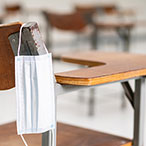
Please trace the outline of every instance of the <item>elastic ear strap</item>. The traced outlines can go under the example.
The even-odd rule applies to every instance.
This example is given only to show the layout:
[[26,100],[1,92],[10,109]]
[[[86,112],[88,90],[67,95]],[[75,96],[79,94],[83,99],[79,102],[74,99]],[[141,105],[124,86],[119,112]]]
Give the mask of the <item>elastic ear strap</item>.
[[25,146],[29,146],[28,145],[23,136],[24,135],[20,135],[25,145]]
[[20,54],[21,42],[22,31],[23,27],[27,24],[26,23],[22,24],[22,25],[20,29],[19,36],[19,41],[17,53],[18,57]]

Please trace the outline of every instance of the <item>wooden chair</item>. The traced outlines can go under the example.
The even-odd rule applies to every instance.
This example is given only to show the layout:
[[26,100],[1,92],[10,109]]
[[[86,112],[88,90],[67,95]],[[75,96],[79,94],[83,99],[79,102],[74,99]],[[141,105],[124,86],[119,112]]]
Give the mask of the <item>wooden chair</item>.
[[[82,4],[84,5],[76,5],[75,8],[76,11],[86,15],[88,14],[88,17],[85,17],[89,23],[93,25],[95,30],[92,34],[92,46],[97,49],[98,49],[98,45],[100,44],[99,38],[101,30],[102,31],[108,31],[113,30],[117,33],[123,44],[123,46],[122,51],[127,52],[129,52],[130,48],[131,34],[131,32],[136,24],[132,22],[120,22],[117,18],[117,21],[112,21],[114,22],[103,20],[102,22],[94,20],[93,18],[96,14],[97,19],[98,17],[111,16],[109,17],[113,16],[124,17],[125,15],[128,16],[134,16],[134,12],[133,11],[129,9],[124,11],[114,4],[104,4],[106,5],[100,4],[94,5],[88,4],[90,5],[86,5]],[[122,96],[122,107],[125,107],[125,100]],[[124,96],[124,94],[121,95]],[[93,108],[93,103],[92,106]]]
[[6,18],[10,17],[11,16],[15,16],[17,14],[22,12],[23,10],[22,6],[19,4],[14,4],[10,5],[5,5],[3,9],[4,11],[5,12],[1,13],[0,18],[0,24],[3,24]]
[[21,25],[21,23],[13,23],[15,24],[5,25],[1,25],[0,28],[0,32],[1,36],[0,39],[0,78],[1,82],[0,86],[0,90],[4,90],[12,88],[15,86],[14,71],[14,55],[12,50],[8,39],[9,35],[14,33],[18,32]]
[[[59,14],[51,13],[47,11],[43,11],[43,15],[45,16],[47,23],[47,28],[46,32],[47,32],[46,35],[47,40],[46,44],[51,44],[50,39],[49,41],[50,36],[48,35],[51,34],[51,31],[49,31],[49,33],[47,31],[50,30],[54,28],[56,28],[60,30],[73,32],[77,34],[81,33],[85,34],[85,30],[88,24],[91,24],[84,18],[86,17],[90,18],[90,14],[82,14],[79,12],[77,12],[69,14]],[[94,98],[94,93],[93,89],[90,90],[89,107],[89,115],[93,115],[93,108],[92,110]],[[92,33],[94,32],[94,28],[92,32],[91,33],[91,37],[90,35],[89,40],[93,49],[94,49],[94,39]],[[58,55],[54,54],[53,57],[55,59],[60,59],[61,55],[60,54]],[[81,90],[79,93],[79,99],[82,99],[84,94]],[[49,45],[47,45],[50,50],[51,46]],[[70,51],[72,51],[71,49]]]
[[92,24],[93,24],[95,28],[95,32],[93,34],[93,43],[92,43],[95,48],[99,48],[98,47],[99,40],[98,42],[99,31],[104,30],[115,30],[123,42],[123,51],[124,51],[128,52],[130,47],[130,39],[131,31],[135,25],[135,23],[133,22],[120,22],[117,18],[117,21],[111,22],[104,21],[106,22],[101,22],[97,20],[98,21],[95,21],[92,19],[95,14],[96,14],[97,19],[99,17],[103,17],[107,15],[115,16],[115,15],[122,18],[126,15],[134,17],[134,12],[131,10],[125,10],[123,11],[119,9],[116,5],[112,4],[107,4],[103,5],[103,4],[101,5],[76,5],[75,8],[76,11],[81,13],[88,14],[86,13],[91,14],[90,17],[92,18],[86,17],[88,22],[89,19],[91,23],[92,20]]
[[[47,23],[46,36],[47,41],[46,42],[47,46],[49,46],[49,49],[51,45],[48,45],[52,43],[49,40],[50,36],[48,35],[50,34],[51,36],[51,30],[54,28],[67,32],[72,32],[77,34],[77,35],[81,33],[85,33],[88,32],[87,25],[88,27],[88,24],[86,20],[85,18],[84,20],[84,15],[81,15],[83,14],[77,12],[62,14],[52,13],[47,11],[43,11],[43,16],[44,16]],[[48,34],[48,29],[49,31],[49,32]]]
[[105,4],[107,3],[103,4],[76,4],[75,6],[75,10],[78,12],[82,12],[87,13],[85,12],[91,13],[95,13],[99,15],[103,14],[110,15],[116,14],[123,15],[135,15],[135,13],[132,9],[128,9],[124,10],[120,9],[118,5],[117,7],[117,5],[113,3],[113,4],[111,3],[107,4],[109,3]]
[[[65,55],[63,56],[63,60],[68,62],[91,66],[87,68],[59,73],[56,73],[55,75],[57,82],[56,87],[56,95],[58,95],[75,90],[77,90],[91,86],[100,85],[116,82],[121,82],[124,88],[126,94],[134,110],[134,131],[133,146],[143,146],[143,139],[144,113],[145,101],[144,103],[145,94],[146,78],[145,80],[146,72],[146,55],[141,55],[121,53],[105,53],[93,51],[87,52],[81,52]],[[58,124],[58,140],[57,145],[60,146],[65,145],[76,146],[80,145],[91,146],[106,146],[104,145],[113,146],[132,146],[132,141],[127,139],[95,131],[63,124]],[[21,23],[15,23],[7,25],[0,25],[0,31],[1,35],[0,40],[0,76],[1,82],[0,89],[5,90],[14,87],[14,55],[17,51],[19,30]],[[24,27],[22,34],[22,46],[20,54],[27,55],[38,55],[44,54],[44,46],[39,33],[38,27],[36,23],[30,23]],[[23,145],[23,144],[19,136],[16,135],[16,127],[14,122],[9,124],[3,125],[0,126],[0,145],[5,146],[19,146]],[[26,140],[27,140],[29,145],[35,146],[39,146],[41,142],[41,134],[35,135],[29,135],[25,136]],[[50,146],[50,130],[42,134],[42,146]],[[128,82],[131,78],[135,80],[135,91],[132,90]]]
[[79,14],[81,13],[64,14],[58,14],[52,13],[45,11],[43,11],[43,13],[47,20],[48,24],[49,24],[53,27],[55,27],[62,30],[71,31],[78,31],[76,32],[80,31],[79,32],[83,30],[86,26],[86,23],[82,17],[83,16]]
[[85,12],[86,13],[87,12],[101,14],[101,13],[110,14],[117,12],[117,8],[118,9],[116,5],[117,4],[92,4],[94,5],[90,4],[84,4],[80,5],[79,4],[75,5],[75,10],[79,12]]
[[12,5],[5,5],[5,9],[4,7],[6,13],[10,14],[14,13],[17,13],[21,11],[22,10],[22,6],[19,4],[16,4]]

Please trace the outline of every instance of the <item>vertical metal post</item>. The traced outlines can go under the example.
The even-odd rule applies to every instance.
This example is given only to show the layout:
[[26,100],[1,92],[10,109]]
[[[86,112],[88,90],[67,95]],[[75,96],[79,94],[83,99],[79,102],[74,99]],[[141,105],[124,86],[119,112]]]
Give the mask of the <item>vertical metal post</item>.
[[57,137],[56,139],[57,135],[56,137],[57,133],[57,101],[56,88],[55,77],[54,80],[54,88],[55,100],[54,98],[55,102],[54,101],[55,105],[55,129],[47,131],[48,132],[42,133],[42,146],[56,146]]
[[130,32],[131,34],[131,30],[132,29],[128,28],[125,30],[125,34],[123,36],[124,50],[125,52],[129,52],[130,50],[130,43],[131,37]]
[[50,131],[52,130],[48,131],[42,134],[42,146],[51,146],[52,142],[51,138],[52,136],[51,137],[52,131]]
[[131,35],[131,28],[119,28],[118,30],[117,28],[118,35],[119,33],[119,36],[123,42],[123,51],[125,52],[129,52],[130,51],[130,47]]
[[137,79],[135,82],[135,91],[134,106],[135,109],[134,114],[134,133],[133,146],[144,146],[143,141],[144,143],[144,119],[145,113],[144,115],[145,109],[145,93],[146,87],[145,89],[146,82],[145,78],[141,78],[143,79]]
[[82,103],[84,100],[84,90],[80,90],[78,93],[78,97],[80,102]]
[[91,41],[91,45],[93,50],[99,49],[98,48],[98,34],[99,32],[96,26],[94,26],[94,29],[91,35],[91,39],[90,37]]
[[[51,27],[49,23],[45,24],[47,25],[46,28],[46,33],[45,31],[46,35],[46,39],[45,43],[48,50],[50,51],[50,50],[52,46],[52,42],[51,38],[52,39],[51,34],[50,30],[51,32]],[[51,49],[51,51],[52,51],[52,50]]]

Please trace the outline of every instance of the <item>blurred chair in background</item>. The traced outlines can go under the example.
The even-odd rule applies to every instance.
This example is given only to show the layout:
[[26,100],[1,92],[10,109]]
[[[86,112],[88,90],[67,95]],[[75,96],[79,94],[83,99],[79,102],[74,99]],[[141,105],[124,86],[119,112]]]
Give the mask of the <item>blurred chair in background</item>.
[[103,5],[76,5],[75,8],[76,11],[82,13],[83,15],[83,13],[87,15],[87,13],[93,14],[89,16],[93,17],[91,18],[87,17],[87,19],[91,24],[91,20],[95,28],[95,31],[92,36],[93,36],[94,40],[93,42],[93,46],[96,48],[98,48],[98,43],[99,43],[98,39],[99,33],[101,30],[107,30],[107,31],[111,30],[115,30],[121,39],[122,39],[123,43],[123,51],[128,52],[130,47],[130,34],[132,30],[133,26],[134,28],[134,23],[129,21],[129,22],[124,21],[124,15],[130,15],[130,13],[133,17],[132,13],[133,15],[132,11],[121,11],[121,9],[117,6],[114,4],[107,4]]
[[94,13],[98,13],[99,14],[103,13],[106,14],[104,13],[109,14],[116,12],[118,8],[117,8],[116,4],[100,4],[94,5],[96,4],[92,5],[88,4],[90,5],[87,5],[81,4],[83,5],[79,4],[78,4],[76,5],[75,6],[76,11],[83,12],[87,13],[85,12],[92,13],[90,12]]
[[[124,24],[124,27],[119,24],[117,25],[119,26],[114,26],[109,24],[104,28],[104,25],[98,26],[100,24],[93,21],[93,16],[97,14],[98,17],[98,11],[101,12],[105,11],[105,13],[110,14],[110,15],[116,11],[117,11],[117,7],[114,5],[107,5],[104,7],[105,6],[93,7],[87,7],[84,9],[83,7],[79,6],[76,7],[76,12],[71,13],[67,14],[60,14],[52,13],[48,11],[42,11],[43,15],[44,16],[47,23],[46,36],[46,40],[47,48],[52,48],[52,45],[53,41],[51,38],[51,32],[53,28],[57,28],[58,30],[67,31],[65,32],[69,31],[73,32],[77,34],[81,33],[84,34],[86,29],[88,25],[92,26],[92,31],[90,35],[90,42],[93,50],[97,48],[98,34],[98,29],[105,29],[109,30],[110,29],[115,29],[126,39],[125,41],[127,41],[127,34],[125,37],[125,30],[123,30],[124,29],[126,24]],[[90,89],[89,108],[89,115],[93,115],[94,113],[95,94],[96,90],[93,88],[91,89]],[[82,101],[84,93],[85,92],[81,91],[79,93],[79,99]],[[56,59],[59,59],[61,54],[59,54],[59,56],[54,55],[55,60]],[[127,29],[130,26],[126,26],[126,31]],[[121,34],[123,31],[124,31],[124,34]],[[120,32],[121,29],[122,27],[122,32],[121,30]]]
[[[85,34],[89,32],[89,36],[92,30],[88,26],[88,24],[84,18],[85,17],[81,14],[77,12],[62,14],[52,13],[48,11],[42,11],[43,15],[44,16],[47,23],[46,36],[46,43],[49,49],[50,47],[53,42],[53,40],[51,40],[51,29],[52,31],[54,27],[55,28],[62,31],[66,32],[70,32],[74,33],[78,36],[80,34]],[[80,41],[79,39],[78,41]],[[70,51],[72,51],[71,49]]]
[[[115,4],[108,4],[86,5],[81,5],[81,4],[75,6],[75,10],[85,16],[86,21],[88,21],[88,23],[93,25],[94,29],[94,30],[91,36],[92,36],[92,46],[94,49],[98,49],[99,39],[99,32],[102,30],[106,31],[115,30],[118,34],[121,39],[122,39],[123,43],[123,51],[128,52],[130,47],[130,34],[134,24],[130,22],[121,22],[119,21],[119,17],[124,17],[125,13],[127,15],[133,14],[131,10],[131,14],[130,11],[121,11],[117,5]],[[96,91],[93,87],[90,91],[91,95],[89,104],[90,109],[89,111],[90,115],[93,115],[94,113],[95,95],[95,91]],[[118,17],[118,19],[112,22],[113,21],[109,20],[107,21],[105,16],[115,17],[114,16]],[[126,106],[126,102],[124,97],[123,99],[124,93],[122,93],[122,100],[121,104],[123,108],[124,107]],[[103,17],[102,22],[98,21],[98,18],[100,18]],[[97,17],[96,18],[96,19],[93,18]]]
[[2,8],[3,10],[0,16],[0,23],[2,24],[3,23],[7,23],[7,21],[13,21],[14,23],[14,20],[12,20],[16,18],[19,19],[17,16],[19,15],[20,17],[20,14],[23,18],[24,13],[25,15],[24,10],[21,4],[17,3],[19,4],[8,4],[3,6]]
[[19,4],[16,4],[12,5],[5,5],[4,9],[6,13],[10,15],[13,14],[21,12],[23,9],[21,5]]
[[[51,37],[51,30],[54,28],[56,28],[60,30],[66,31],[70,31],[76,33],[77,35],[81,33],[81,34],[85,34],[88,30],[87,29],[88,23],[84,17],[86,17],[80,13],[76,12],[74,12],[70,14],[57,14],[46,11],[43,11],[43,14],[46,20],[47,24],[46,36],[47,40],[46,45],[47,43],[47,48],[51,49],[51,45],[53,42],[54,41],[50,39]],[[94,110],[94,105],[95,99],[94,94],[95,92],[93,88],[91,89],[90,90],[89,108],[89,115],[93,115]],[[92,38],[95,39],[92,36],[93,31],[92,33],[91,31],[88,42],[89,40],[93,49],[94,47],[92,42],[93,42]],[[81,90],[79,93],[79,98],[82,102],[84,92]],[[59,54],[59,56],[54,55],[55,60],[56,59],[60,59],[60,55],[62,54]],[[86,51],[84,49],[84,47],[82,51]],[[70,52],[74,51],[72,50],[70,50]],[[94,29],[91,30],[94,31]],[[90,29],[89,32],[90,34]],[[80,41],[79,39],[78,41]],[[70,49],[70,47],[68,48]]]
[[5,19],[9,18],[7,17],[14,15],[12,16],[16,15],[16,14],[21,12],[22,10],[22,6],[19,4],[14,4],[16,5],[12,4],[14,5],[4,5],[3,10],[3,11],[0,16],[0,24],[4,23]]

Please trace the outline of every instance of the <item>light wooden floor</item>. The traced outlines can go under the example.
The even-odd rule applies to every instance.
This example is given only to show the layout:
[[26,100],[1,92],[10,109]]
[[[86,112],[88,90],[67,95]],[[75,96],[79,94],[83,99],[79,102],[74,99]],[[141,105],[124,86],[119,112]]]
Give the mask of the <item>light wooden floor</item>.
[[[120,146],[131,146],[131,141],[127,139],[115,136],[102,133],[85,129],[80,128],[63,124],[59,123],[58,125],[57,136],[57,146],[79,146],[106,146],[115,146],[113,145]],[[10,146],[8,145],[15,146],[22,146],[24,145],[20,137],[16,133],[16,123],[14,122],[15,123],[6,124],[2,126],[0,126],[0,146]],[[41,144],[41,134],[36,134],[32,135],[26,135],[24,136],[26,141],[27,141],[28,145],[35,146],[40,146]]]

